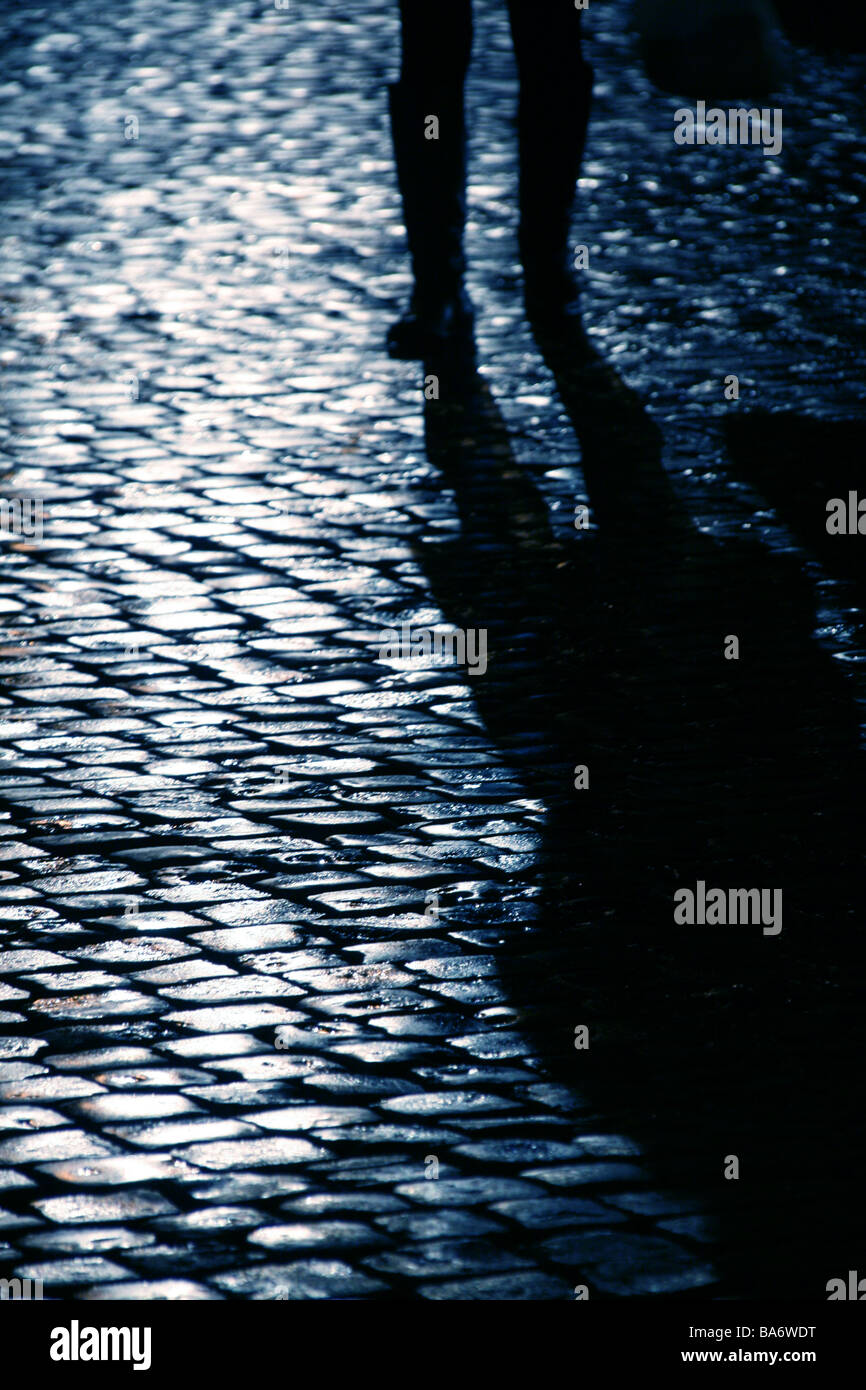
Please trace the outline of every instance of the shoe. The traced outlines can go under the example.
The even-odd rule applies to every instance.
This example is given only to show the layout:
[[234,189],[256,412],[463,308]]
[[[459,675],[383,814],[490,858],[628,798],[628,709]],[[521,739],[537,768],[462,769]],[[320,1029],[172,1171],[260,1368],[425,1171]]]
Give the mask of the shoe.
[[456,295],[424,301],[414,296],[406,314],[391,326],[387,340],[388,353],[393,357],[400,359],[421,359],[442,354],[451,346],[457,348],[471,340],[473,336],[474,318],[471,305],[462,288]]
[[580,287],[574,273],[554,259],[551,265],[536,265],[530,257],[524,261],[524,298],[527,314],[530,320],[544,326],[555,326],[557,322],[579,319],[580,314]]

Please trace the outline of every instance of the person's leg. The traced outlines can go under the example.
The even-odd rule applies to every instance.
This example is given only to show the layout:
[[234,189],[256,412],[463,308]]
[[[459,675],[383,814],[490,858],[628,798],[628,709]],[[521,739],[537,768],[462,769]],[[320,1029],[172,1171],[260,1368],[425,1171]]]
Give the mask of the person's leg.
[[463,87],[471,51],[472,33],[471,0],[438,0],[433,6],[422,0],[401,0],[402,63],[399,81],[389,88],[389,103],[395,158],[415,284],[408,314],[392,327],[387,345],[394,356],[419,357],[471,329],[471,310],[463,290],[463,229],[465,218],[465,141]]
[[592,72],[581,56],[580,12],[571,0],[509,0],[510,20],[520,80],[518,127],[520,162],[520,246],[524,269],[528,309],[535,315],[546,318],[567,312],[578,296],[568,249],[572,206],[583,153],[590,106]]
[[401,32],[401,81],[425,86],[437,83],[462,87],[471,56],[472,34],[471,0],[437,0],[433,4],[418,0],[400,0]]

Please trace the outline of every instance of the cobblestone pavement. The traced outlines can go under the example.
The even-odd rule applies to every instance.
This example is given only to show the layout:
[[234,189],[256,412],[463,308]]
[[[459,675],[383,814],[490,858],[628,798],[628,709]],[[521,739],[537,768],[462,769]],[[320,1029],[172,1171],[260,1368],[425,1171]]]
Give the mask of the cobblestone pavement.
[[[2,272],[5,496],[24,533],[4,538],[0,934],[0,1274],[43,1279],[47,1296],[66,1298],[570,1298],[579,1283],[594,1296],[731,1296],[743,1283],[724,1263],[710,1183],[689,1184],[655,1153],[627,1097],[552,1064],[529,1024],[520,953],[564,883],[543,874],[544,842],[570,789],[551,772],[562,749],[544,712],[571,677],[541,680],[519,619],[540,620],[539,567],[571,553],[575,503],[594,502],[591,471],[640,537],[645,493],[603,481],[619,424],[649,440],[695,539],[724,548],[759,538],[767,555],[804,563],[786,503],[739,467],[756,413],[860,422],[864,291],[857,219],[864,178],[862,60],[796,52],[779,158],[749,148],[678,150],[671,138],[674,101],[647,87],[620,3],[593,5],[586,37],[598,84],[575,233],[589,248],[582,374],[574,390],[523,321],[514,235],[513,68],[502,7],[482,4],[472,79],[471,291],[478,310],[479,379],[438,436],[418,367],[387,361],[381,341],[408,282],[382,90],[396,63],[396,16],[386,3],[136,0],[110,9],[75,0],[60,9],[24,2],[10,22],[0,127],[6,212]],[[501,604],[479,585],[479,625],[489,628],[516,711],[509,731],[497,726],[496,675],[380,658],[382,629],[454,620],[468,592],[452,585],[474,536],[474,578],[499,576]],[[862,701],[856,580],[808,559],[805,619],[851,717]],[[662,595],[651,531],[632,552],[630,579]],[[448,473],[482,430],[484,468]],[[623,868],[622,825],[595,848]],[[656,695],[668,708],[676,685],[662,668]],[[529,536],[528,565],[501,572]],[[727,374],[740,377],[740,401],[724,400]],[[800,434],[790,423],[780,477]]]

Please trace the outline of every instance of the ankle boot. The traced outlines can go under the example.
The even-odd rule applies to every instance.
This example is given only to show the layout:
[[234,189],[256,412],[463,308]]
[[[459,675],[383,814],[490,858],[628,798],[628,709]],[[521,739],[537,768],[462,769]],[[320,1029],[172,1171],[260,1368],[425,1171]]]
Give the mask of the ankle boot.
[[532,91],[521,91],[518,121],[520,164],[520,212],[519,245],[524,270],[526,309],[532,319],[553,321],[577,312],[579,291],[572,265],[569,241],[571,212],[584,150],[592,90],[592,68],[582,61],[575,76],[559,90],[537,86]]
[[[407,313],[389,330],[388,349],[392,357],[421,358],[432,356],[453,344],[472,338],[472,310],[463,286],[464,263],[463,232],[465,217],[465,140],[462,85],[421,92],[400,81],[389,87],[389,105],[395,159],[415,286]],[[425,138],[431,116],[439,119],[438,139]]]

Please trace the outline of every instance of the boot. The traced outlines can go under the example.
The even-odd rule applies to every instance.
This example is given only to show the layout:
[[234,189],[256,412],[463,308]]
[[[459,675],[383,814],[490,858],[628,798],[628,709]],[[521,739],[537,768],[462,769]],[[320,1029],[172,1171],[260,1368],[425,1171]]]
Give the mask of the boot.
[[[389,105],[396,166],[415,284],[407,314],[391,327],[388,337],[388,353],[398,358],[426,358],[472,337],[472,310],[463,286],[464,263],[463,232],[465,217],[465,139],[462,86],[419,94],[400,81],[389,87]],[[425,139],[425,119],[433,114],[439,118],[439,139]]]
[[571,211],[585,144],[592,90],[592,67],[581,61],[576,75],[562,91],[537,89],[531,93],[521,92],[518,120],[520,164],[520,212],[519,243],[524,272],[527,313],[532,320],[550,323],[577,313],[579,289],[572,267],[569,242]]

